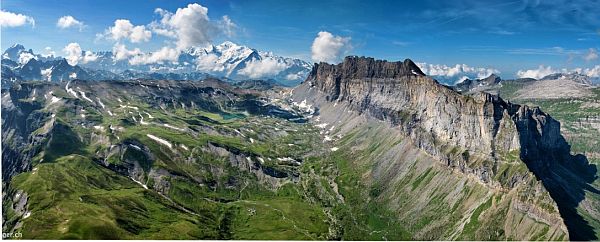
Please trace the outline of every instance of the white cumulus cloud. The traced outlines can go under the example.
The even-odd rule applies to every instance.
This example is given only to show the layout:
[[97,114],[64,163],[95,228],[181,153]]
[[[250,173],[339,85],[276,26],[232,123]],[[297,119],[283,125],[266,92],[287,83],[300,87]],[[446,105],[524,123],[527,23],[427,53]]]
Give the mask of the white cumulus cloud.
[[192,3],[183,8],[178,8],[175,13],[159,8],[154,11],[162,17],[159,21],[155,21],[150,24],[151,29],[157,34],[169,37],[176,40],[176,45],[178,49],[184,49],[192,46],[203,45],[210,43],[213,37],[223,33],[229,36],[233,35],[233,31],[236,26],[228,16],[223,16],[222,21],[212,21],[208,16],[208,8],[196,3]]
[[454,83],[456,84],[461,83],[470,78],[467,76],[462,76],[461,78],[457,79],[458,80]]
[[66,46],[65,46],[63,50],[66,55],[65,58],[69,64],[73,66],[78,64],[79,61],[82,55],[82,50],[79,44],[77,43],[70,43]]
[[98,56],[92,52],[88,51],[83,51],[78,43],[70,43],[66,46],[65,46],[63,50],[66,55],[65,58],[70,65],[74,66],[81,62],[85,64],[85,63],[92,62],[97,60]]
[[298,80],[302,78],[306,73],[302,71],[299,71],[301,72],[287,74],[285,78],[287,80]]
[[492,68],[476,67],[472,67],[468,65],[464,64],[458,64],[451,66],[436,64],[420,63],[416,63],[423,72],[424,73],[431,76],[439,76],[448,77],[463,76],[459,80],[464,80],[465,76],[469,76],[472,78],[476,78],[480,79],[485,78],[493,74],[498,74],[501,72],[499,70]]
[[564,68],[560,69],[555,69],[549,66],[540,65],[537,69],[519,70],[516,75],[520,78],[531,78],[540,79],[548,75],[559,73],[577,73],[589,76],[590,77],[600,77],[600,64],[590,68],[580,68],[568,69]]
[[312,46],[311,45],[312,59],[316,62],[325,62],[334,63],[338,61],[353,48],[350,43],[351,38],[349,37],[334,36],[334,35],[330,33],[325,31],[321,31],[314,40]]
[[267,58],[262,60],[254,60],[247,63],[246,67],[238,71],[238,74],[244,75],[250,78],[259,78],[267,76],[272,76],[276,75],[288,67],[285,63],[281,63],[274,59]]
[[67,15],[68,16],[63,16],[59,18],[56,25],[58,27],[62,29],[73,28],[71,27],[79,28],[80,32],[83,29],[84,25],[84,23],[74,18],[73,16]]
[[209,72],[219,72],[224,70],[225,68],[223,64],[219,63],[218,62],[219,57],[216,55],[212,53],[197,59],[197,63],[196,69],[200,71]]
[[168,61],[177,61],[178,57],[179,57],[180,51],[176,49],[167,47],[163,47],[157,51],[145,54],[141,54],[133,56],[128,62],[132,65],[138,65],[147,64],[160,63]]
[[105,35],[109,38],[118,41],[122,39],[126,39],[133,43],[146,42],[150,40],[152,36],[152,32],[146,29],[144,25],[134,26],[129,20],[125,19],[118,19],[114,21],[114,26],[110,27],[105,31]]
[[225,35],[229,37],[233,37],[235,34],[235,29],[237,29],[237,25],[226,15],[224,15],[221,20],[219,25],[222,31]]
[[28,24],[35,26],[35,22],[34,18],[31,17],[26,15],[0,10],[0,26],[3,27],[17,27],[22,26]]
[[129,57],[138,55],[142,54],[142,51],[138,48],[136,48],[132,50],[128,50],[124,44],[120,44],[118,43],[114,45],[112,50],[113,54],[113,58],[117,61],[129,59]]
[[31,59],[37,59],[33,54],[26,52],[21,52],[18,59],[18,62],[23,65],[28,63]]
[[[194,46],[201,46],[209,44],[214,36],[223,34],[227,36],[233,36],[237,25],[226,15],[219,20],[211,20],[208,16],[208,9],[197,3],[192,3],[182,8],[178,8],[174,13],[157,7],[154,12],[161,17],[148,24],[136,26],[126,19],[119,19],[115,20],[114,24],[102,33],[95,34],[97,39],[108,39],[116,42],[113,48],[113,56],[117,61],[122,60],[128,60],[130,64],[137,65],[159,63],[167,61],[177,61],[182,50]],[[121,40],[127,40],[132,43],[149,42],[153,34],[164,36],[170,39],[166,45],[154,52],[144,53],[139,48],[127,49]],[[202,60],[197,63],[197,69],[202,70],[220,71],[224,69],[224,65],[213,62],[212,56],[208,56],[205,60]]]
[[518,71],[516,75],[520,78],[529,78],[540,79],[546,76],[552,74],[557,73],[560,71],[554,69],[550,66],[548,66],[540,65],[537,69],[521,70]]
[[98,56],[94,53],[90,51],[84,51],[84,54],[82,58],[82,62],[85,63],[96,61],[98,58]]
[[600,77],[600,65],[597,65],[592,68],[587,68],[582,70],[582,73],[590,77]]

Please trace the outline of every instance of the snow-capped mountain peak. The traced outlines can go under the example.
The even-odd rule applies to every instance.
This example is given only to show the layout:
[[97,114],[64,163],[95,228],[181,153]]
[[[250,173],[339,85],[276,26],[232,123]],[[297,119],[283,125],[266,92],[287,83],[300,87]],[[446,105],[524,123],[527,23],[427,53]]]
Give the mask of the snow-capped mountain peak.
[[231,49],[248,48],[245,46],[241,46],[234,43],[230,41],[226,41],[216,46],[216,48],[222,51],[226,49]]
[[[71,74],[76,73],[78,78],[95,80],[108,79],[146,78],[150,79],[171,78],[191,79],[198,78],[208,75],[236,80],[259,79],[272,79],[288,85],[297,84],[305,78],[312,68],[312,64],[299,59],[288,58],[279,56],[271,52],[261,51],[229,41],[216,45],[191,47],[178,53],[177,59],[173,61],[162,61],[154,63],[131,64],[128,58],[117,58],[113,51],[82,52],[82,60],[76,66],[68,66],[62,57],[46,57],[36,54],[19,44],[14,45],[6,50],[3,55],[2,69],[4,74],[12,80],[24,79],[29,80],[61,80],[68,79]],[[40,63],[32,62],[26,71],[22,68],[33,59]],[[85,55],[94,56],[88,60]],[[21,77],[21,71],[28,73]]]
[[26,50],[24,46],[20,44],[14,44],[14,45],[5,50],[2,56],[2,59],[9,59],[16,62],[19,62],[19,58],[21,58],[21,55],[33,55],[33,54],[32,50]]

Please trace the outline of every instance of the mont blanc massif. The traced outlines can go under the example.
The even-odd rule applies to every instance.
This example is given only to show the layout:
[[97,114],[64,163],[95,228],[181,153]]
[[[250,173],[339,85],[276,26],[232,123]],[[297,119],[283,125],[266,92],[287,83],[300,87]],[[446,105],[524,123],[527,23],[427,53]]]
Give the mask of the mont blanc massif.
[[[535,76],[515,75],[493,69],[426,64],[417,57],[397,55],[387,60],[353,54],[370,46],[323,31],[312,41],[312,61],[304,57],[290,58],[227,41],[217,44],[195,44],[180,48],[187,39],[183,34],[200,34],[176,25],[178,18],[193,15],[198,4],[191,4],[184,8],[154,11],[163,18],[145,26],[135,26],[109,51],[84,51],[65,47],[65,55],[39,54],[24,43],[3,46],[1,79],[2,161],[2,227],[4,239],[152,239],[303,240],[600,240],[600,83],[595,69],[558,69]],[[158,37],[161,30],[176,36],[171,49],[143,53],[121,44],[129,37],[132,44],[149,32]],[[15,13],[2,9],[3,39],[18,28],[44,29],[39,19],[29,28],[36,15]],[[79,22],[74,17],[50,26],[80,22],[79,34],[94,26],[92,20]],[[316,61],[315,57],[333,49],[338,59]],[[231,19],[207,20],[213,32]],[[440,74],[440,70],[455,68],[471,76]],[[21,27],[3,18],[25,16]],[[102,35],[114,35],[119,26],[117,22]],[[160,59],[163,51],[172,57]]]

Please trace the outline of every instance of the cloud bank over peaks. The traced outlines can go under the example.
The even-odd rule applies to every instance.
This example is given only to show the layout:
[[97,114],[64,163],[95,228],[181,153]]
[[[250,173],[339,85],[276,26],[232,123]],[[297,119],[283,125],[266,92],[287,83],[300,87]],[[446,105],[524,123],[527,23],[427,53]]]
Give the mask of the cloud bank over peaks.
[[350,37],[346,37],[336,36],[330,33],[325,31],[321,31],[314,40],[312,46],[311,45],[312,60],[316,62],[321,62],[336,63],[340,61],[348,52],[352,50],[351,39]]
[[521,70],[517,71],[517,77],[522,78],[531,78],[540,79],[548,75],[559,73],[577,73],[585,75],[591,77],[600,77],[600,65],[597,65],[591,68],[580,68],[568,69],[564,68],[560,69],[555,69],[550,66],[539,65],[537,69]]
[[579,68],[569,69],[565,68],[559,69],[555,69],[550,66],[539,65],[537,69],[519,70],[516,75],[517,77],[522,78],[529,78],[540,79],[548,75],[559,73],[577,73],[596,78],[596,77],[600,77],[600,65],[597,65],[591,68]]
[[257,60],[253,60],[247,63],[245,67],[239,71],[239,74],[253,78],[260,78],[264,77],[277,75],[277,74],[289,67],[285,63],[279,62],[275,59],[267,59]]
[[138,48],[136,48],[132,50],[127,49],[127,47],[123,44],[118,43],[114,45],[112,49],[113,53],[113,57],[115,61],[127,60],[128,59],[133,56],[139,55],[144,53]]
[[83,51],[78,43],[69,43],[68,45],[64,47],[63,52],[67,55],[63,58],[65,58],[69,64],[70,65],[74,66],[78,64],[80,62],[85,64],[86,63],[96,61],[98,57],[97,55],[90,51]]
[[44,53],[41,54],[42,57],[48,58],[56,56],[56,52],[50,47],[45,47],[44,49]]
[[208,54],[202,58],[197,59],[196,64],[196,69],[200,71],[207,72],[221,72],[225,70],[225,66],[221,63],[219,62],[219,58],[216,54],[210,53]]
[[[130,75],[128,71],[143,73],[155,73],[159,75],[163,73],[169,73],[182,78],[194,78],[208,74],[218,77],[225,77],[234,80],[257,79],[271,79],[290,84],[296,84],[307,76],[312,68],[311,64],[302,60],[278,56],[271,52],[260,51],[246,46],[236,44],[226,40],[222,44],[203,47],[191,47],[182,51],[166,46],[152,52],[144,52],[138,48],[128,48],[125,44],[119,43],[114,44],[111,51],[101,51],[95,52],[85,51],[79,43],[75,42],[70,43],[62,49],[63,54],[57,57],[51,47],[45,49],[45,54],[36,54],[20,45],[9,48],[3,57],[18,63],[23,66],[32,59],[44,62],[56,60],[64,58],[70,66],[78,66],[92,70],[103,70],[108,72],[100,73],[94,73],[94,78],[107,77],[112,78],[126,72],[122,77],[126,77]],[[80,78],[85,78],[80,74]]]
[[519,70],[516,75],[516,76],[520,78],[529,78],[540,79],[544,77],[545,76],[559,72],[558,70],[554,70],[551,66],[547,66],[541,65],[536,69],[523,70]]
[[139,65],[146,64],[161,63],[169,61],[174,62],[179,58],[180,52],[176,49],[171,48],[167,47],[163,47],[157,51],[145,54],[139,54],[134,56],[128,61],[132,65]]
[[426,75],[447,78],[451,78],[460,77],[455,80],[457,81],[462,81],[469,78],[472,79],[482,79],[487,77],[493,74],[498,74],[501,72],[494,68],[474,67],[464,64],[457,64],[453,66],[442,65],[438,64],[430,64],[421,62],[416,64]]
[[[208,8],[196,3],[192,3],[173,12],[160,8],[156,8],[154,12],[160,17],[145,25],[134,25],[127,19],[119,19],[115,20],[114,25],[105,30],[104,32],[96,35],[101,39],[111,40],[115,42],[113,49],[113,58],[118,61],[123,60],[128,60],[129,64],[134,65],[152,64],[161,63],[169,61],[176,61],[182,52],[192,47],[202,47],[210,45],[213,39],[221,35],[230,36],[234,36],[237,25],[226,15],[217,20],[211,20],[208,15]],[[153,34],[167,37],[166,45],[156,50],[149,52],[144,52],[137,48],[128,48],[123,41],[128,41],[133,44],[147,42],[152,39]],[[218,66],[209,66],[206,64],[214,64],[209,61],[199,63],[198,70],[217,70],[222,68]]]

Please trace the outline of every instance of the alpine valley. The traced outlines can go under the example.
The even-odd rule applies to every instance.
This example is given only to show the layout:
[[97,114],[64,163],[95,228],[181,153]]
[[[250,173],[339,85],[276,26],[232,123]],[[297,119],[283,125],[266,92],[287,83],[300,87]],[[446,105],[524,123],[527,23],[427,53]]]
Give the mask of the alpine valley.
[[[600,88],[576,74],[559,74],[540,79],[503,80],[495,75],[479,80],[467,80],[449,87],[424,74],[412,60],[393,62],[349,55],[340,64],[308,63],[228,43],[204,48],[192,48],[179,56],[177,63],[138,65],[115,60],[111,52],[93,53],[98,59],[72,66],[66,59],[37,55],[18,44],[8,49],[2,57],[2,214],[4,232],[21,232],[24,239],[267,239],[290,240],[596,240],[600,238],[600,171]],[[242,75],[249,63],[268,59],[283,66],[276,76],[254,78]],[[303,81],[292,88],[280,84],[286,80]]]

